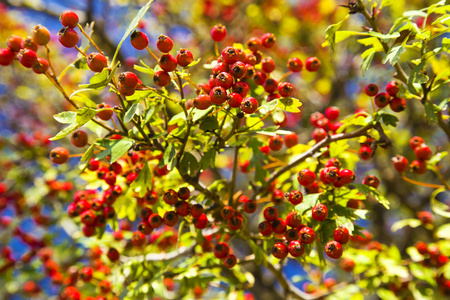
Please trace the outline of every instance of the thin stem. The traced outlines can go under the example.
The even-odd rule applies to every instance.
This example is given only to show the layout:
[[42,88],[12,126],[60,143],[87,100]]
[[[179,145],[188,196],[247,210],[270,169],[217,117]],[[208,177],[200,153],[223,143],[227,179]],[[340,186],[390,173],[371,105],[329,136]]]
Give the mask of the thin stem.
[[442,175],[438,167],[436,165],[432,170],[438,178],[443,184],[447,190],[450,190],[450,186]]
[[89,56],[77,46],[74,47],[74,48],[85,57]]
[[417,181],[414,180],[406,177],[405,174],[402,174],[401,178],[405,181],[415,185],[439,189],[437,188],[442,188],[445,186],[441,185],[440,185],[425,183]]
[[158,61],[159,61],[159,58],[151,51],[149,47],[146,47],[147,51]]
[[[234,157],[232,173],[230,184],[229,197],[229,202],[228,200],[229,205],[233,207],[233,197],[235,188],[235,184],[237,172],[238,159],[239,153],[239,147],[236,147],[234,150]],[[237,140],[237,135],[235,136],[236,140]]]
[[47,58],[51,71],[52,69],[53,76],[56,76],[56,73],[51,60],[50,55],[50,50],[48,46],[49,45],[45,45],[45,46],[47,53]]
[[84,31],[83,27],[79,24],[78,25],[78,26],[80,30],[94,47],[98,50],[97,51],[103,55],[104,55],[104,53],[97,45],[88,34]]
[[294,72],[290,71],[286,73],[279,79],[278,83],[279,81],[279,83],[283,82],[283,80],[287,78],[289,75],[294,74],[292,73]]

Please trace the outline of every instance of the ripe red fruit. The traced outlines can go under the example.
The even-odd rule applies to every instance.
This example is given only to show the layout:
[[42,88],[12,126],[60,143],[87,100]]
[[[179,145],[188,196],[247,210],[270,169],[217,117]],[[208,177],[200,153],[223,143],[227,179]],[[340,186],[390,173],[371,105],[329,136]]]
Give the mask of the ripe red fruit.
[[221,87],[225,88],[223,89],[228,89],[232,87],[233,83],[233,79],[232,75],[226,72],[221,72],[216,76],[215,81],[215,85]]
[[304,254],[305,250],[304,246],[303,245],[300,241],[296,240],[294,240],[289,243],[289,250],[288,248],[289,254],[294,257],[298,257]]
[[113,262],[118,261],[118,260],[120,257],[120,255],[117,249],[115,248],[109,248],[107,252],[107,257]]
[[269,140],[269,146],[272,151],[278,151],[282,148],[284,143],[283,138],[279,135],[274,135],[276,136],[272,136]]
[[203,213],[204,208],[203,207],[201,204],[194,204],[191,208],[191,216],[195,218],[199,218]]
[[261,39],[262,45],[266,48],[270,48],[275,44],[276,40],[276,38],[274,34],[272,33],[266,33],[262,35]]
[[178,198],[182,199],[180,200],[185,200],[189,199],[190,195],[190,191],[188,187],[182,187],[178,190],[177,194]]
[[289,213],[286,218],[286,225],[294,228],[298,228],[301,224],[302,219],[300,214],[296,211],[293,211]]
[[208,220],[206,214],[202,214],[200,217],[194,220],[194,224],[195,228],[199,229],[203,229],[206,228],[207,224],[208,224]]
[[317,143],[323,140],[327,137],[327,131],[322,128],[317,128],[313,130],[312,134],[313,138]]
[[294,58],[290,58],[287,63],[287,66],[291,72],[299,72],[301,71],[303,67],[303,63],[302,62],[299,58],[295,57]]
[[88,267],[85,267],[81,270],[80,275],[80,276],[83,282],[88,282],[92,279],[93,275],[93,271],[92,268]]
[[181,48],[177,53],[177,57],[176,57],[178,65],[179,65],[182,67],[186,67],[194,61],[194,58],[192,53],[190,50]]
[[208,109],[211,105],[212,104],[210,96],[205,94],[199,94],[194,100],[193,104],[197,109],[204,110]]
[[231,93],[228,97],[228,103],[230,106],[231,107],[235,108],[240,107],[243,100],[241,96],[239,94],[235,93]]
[[255,73],[253,77],[254,82],[258,85],[263,85],[266,80],[267,76],[263,73],[259,71]]
[[322,113],[318,112],[314,112],[316,113],[311,114],[310,118],[310,122],[312,126],[317,127],[319,127],[319,121],[325,118],[325,117]]
[[313,72],[314,72],[318,71],[321,65],[321,64],[320,60],[316,57],[309,57],[305,62],[305,67],[308,71]]
[[140,215],[141,219],[145,220],[146,221],[147,221],[151,214],[152,216],[153,212],[151,208],[149,207],[145,207],[143,208],[142,208],[139,215]]
[[255,98],[251,97],[248,97],[244,98],[241,104],[241,107],[242,111],[248,114],[251,114],[255,112],[258,108],[258,102]]
[[156,229],[162,226],[163,222],[163,218],[156,213],[154,213],[150,215],[148,219],[148,222],[152,228]]
[[376,189],[377,189],[380,183],[379,179],[375,176],[373,175],[369,175],[365,177],[362,182],[364,184],[372,187]]
[[349,240],[349,232],[347,228],[341,225],[335,229],[333,237],[334,237],[334,240],[342,244],[346,244]]
[[386,92],[391,96],[395,98],[400,89],[399,83],[395,81],[390,81],[386,86]]
[[140,247],[143,246],[146,241],[146,238],[144,234],[139,231],[135,231],[132,236],[131,239],[132,244],[136,247]]
[[108,66],[107,60],[105,56],[102,54],[95,52],[88,55],[87,60],[88,67],[94,72],[100,72],[105,68]]
[[265,209],[263,213],[264,217],[267,221],[271,222],[277,219],[278,217],[278,210],[274,207],[269,207]]
[[32,38],[35,43],[39,45],[47,45],[50,40],[50,34],[49,30],[45,27],[41,25],[37,25],[33,27],[32,32]]
[[226,28],[226,27],[220,24],[213,26],[210,33],[213,40],[217,42],[219,42],[225,39],[227,33]]
[[258,231],[264,236],[270,236],[273,232],[274,229],[273,228],[272,224],[268,221],[264,221],[260,223],[259,223],[258,227]]
[[134,31],[131,35],[130,37],[131,43],[134,48],[138,50],[141,50],[146,49],[149,43],[149,40],[146,34],[142,32],[138,31]]
[[[97,117],[105,121],[110,120],[114,112],[113,111],[110,105],[105,103],[102,103],[97,105],[97,109],[101,110],[97,113]],[[104,110],[101,109],[106,109]]]
[[405,99],[401,98],[394,97],[396,98],[392,98],[389,104],[390,104],[390,108],[395,112],[401,112],[405,110],[406,108],[406,103]]
[[[177,203],[178,202],[178,198],[177,191],[176,193],[173,189],[169,189],[165,191],[163,195],[163,201],[168,204],[171,205],[173,205]],[[201,214],[200,212],[199,216]]]
[[372,155],[373,152],[371,148],[366,146],[361,146],[358,152],[358,153],[361,159],[366,160],[367,160],[371,159]]
[[255,37],[251,37],[247,42],[247,46],[250,51],[255,52],[262,49],[262,42],[259,38]]
[[15,35],[11,35],[7,40],[7,44],[8,48],[14,52],[17,52],[21,50],[22,49],[21,45],[23,41],[23,39],[21,36]]
[[59,41],[64,47],[68,48],[72,48],[78,44],[79,40],[79,38],[78,34],[74,29],[66,27],[63,27],[58,33],[58,37]]
[[414,150],[415,148],[424,143],[424,142],[423,138],[422,138],[418,136],[416,136],[412,137],[409,141],[410,148]]
[[41,74],[46,73],[49,67],[49,63],[46,59],[42,58],[38,58],[37,61],[37,63],[32,67],[33,71],[37,74]]
[[297,205],[301,203],[302,203],[303,199],[303,195],[300,191],[296,190],[295,190],[290,193],[288,198],[289,202],[293,204],[293,205]]
[[303,227],[299,232],[299,236],[302,243],[307,244],[311,244],[315,239],[315,233],[313,229],[309,227]]
[[168,36],[164,35],[160,35],[157,40],[156,47],[157,45],[158,50],[164,53],[168,53],[172,50],[173,46],[173,42]]
[[225,266],[225,267],[230,268],[234,267],[236,265],[237,261],[237,259],[235,255],[232,254],[228,255],[225,259],[224,257],[223,262]]
[[169,54],[162,54],[158,62],[161,69],[167,72],[171,72],[175,70],[177,66],[177,61],[175,57]]
[[221,214],[222,218],[227,219],[227,220],[232,218],[233,217],[235,213],[233,208],[230,206],[224,206],[221,211]]
[[340,266],[344,271],[349,272],[353,271],[354,267],[355,267],[355,263],[352,259],[348,258],[343,258],[340,262]]
[[212,88],[209,95],[212,103],[216,105],[221,105],[227,101],[228,97],[226,90],[222,87],[221,86],[217,86],[213,88]]
[[286,223],[282,218],[278,218],[272,222],[273,230],[276,234],[283,234],[286,230],[287,228]]
[[300,184],[303,186],[307,187],[312,185],[316,179],[316,177],[315,173],[308,169],[302,169],[298,174],[297,178]]
[[428,252],[427,249],[428,248],[426,243],[422,241],[420,241],[415,244],[415,247],[419,253],[423,255],[427,253]]
[[423,143],[416,147],[415,146],[414,152],[418,160],[427,160],[431,158],[432,154],[430,147]]
[[416,174],[425,174],[427,171],[427,166],[426,161],[420,160],[415,160],[411,162],[410,167],[412,172]]
[[369,84],[365,87],[365,91],[366,95],[370,96],[371,97],[375,96],[378,92],[378,90],[379,90],[377,85],[372,83],[373,84]]
[[279,84],[278,89],[279,92],[282,97],[290,97],[292,94],[294,89],[291,83],[287,82],[283,82]]
[[86,146],[88,141],[88,137],[86,133],[86,132],[79,130],[72,134],[71,141],[73,145],[80,148]]
[[250,89],[249,85],[245,82],[244,81],[240,81],[233,84],[232,89],[233,93],[237,93],[238,94],[242,97],[246,97]]
[[162,87],[169,85],[171,81],[171,77],[170,76],[166,71],[160,70],[154,73],[153,79],[154,83],[159,86]]
[[61,23],[64,27],[75,28],[77,25],[79,21],[79,17],[78,16],[75,12],[67,10],[65,11],[63,11],[59,19]]
[[227,47],[223,49],[222,54],[223,62],[230,65],[237,61],[239,57],[239,53],[238,52],[235,48],[231,46],[227,46]]
[[406,172],[408,169],[409,163],[407,159],[403,156],[399,155],[396,155],[396,156],[392,158],[392,161],[396,170],[401,173]]
[[273,256],[279,259],[283,259],[287,256],[288,252],[288,247],[283,243],[278,242],[273,246],[271,251]]
[[37,56],[35,52],[35,51],[28,49],[24,49],[20,50],[17,56],[17,57],[19,61],[23,66],[27,68],[31,68],[36,65],[37,61]]
[[131,72],[122,72],[118,77],[119,83],[127,87],[132,88],[134,89],[137,85],[139,83],[139,79],[137,75],[135,73]]
[[291,133],[284,136],[284,141],[287,148],[289,148],[293,147],[298,144],[298,137],[296,133],[294,132]]
[[339,182],[345,185],[351,183],[355,180],[355,173],[351,170],[347,169],[343,169],[339,171]]
[[267,93],[274,93],[278,88],[278,83],[275,79],[271,78],[267,78],[264,83],[263,85],[264,89]]
[[338,119],[339,117],[340,111],[338,107],[332,106],[333,107],[329,107],[325,110],[325,114],[326,118],[332,121],[334,121]]
[[247,71],[247,69],[246,64],[240,61],[237,61],[230,66],[230,73],[234,78],[238,79],[242,78],[246,75]]
[[430,212],[426,211],[419,211],[418,213],[417,211],[417,216],[420,221],[424,224],[429,224],[433,223],[434,218],[432,214]]
[[263,59],[262,58],[261,64],[262,70],[266,73],[270,73],[274,71],[275,67],[275,63],[271,57],[267,57]]
[[335,241],[329,241],[325,246],[325,251],[326,253],[330,258],[337,259],[341,257],[343,252],[342,246],[339,242]]
[[32,38],[28,36],[27,38],[22,40],[21,44],[21,48],[23,49],[27,49],[32,50],[32,51],[37,52],[38,46],[33,40]]
[[15,55],[15,54],[11,49],[7,48],[1,48],[0,51],[0,65],[5,66],[9,65],[10,64],[14,61]]
[[83,224],[89,225],[93,225],[95,220],[95,215],[93,211],[91,210],[86,210],[80,214],[80,219]]
[[315,205],[312,209],[312,218],[317,221],[322,221],[326,219],[328,215],[328,211],[327,207],[323,204],[320,203],[320,204]]
[[229,253],[229,249],[230,251],[228,244],[227,244],[223,242],[219,242],[219,243],[215,245],[214,250],[214,255],[218,258],[225,258]]
[[183,217],[185,217],[190,214],[190,205],[188,202],[184,201],[180,201],[175,204],[175,207],[177,214]]
[[244,210],[245,212],[250,214],[255,212],[257,208],[257,206],[256,201],[252,200],[249,200],[244,203]]
[[178,222],[178,216],[176,212],[174,211],[167,211],[164,215],[164,216],[163,220],[165,225],[169,227],[174,227]]
[[69,157],[69,154],[68,150],[62,147],[57,147],[53,149],[52,149],[50,153],[50,159],[51,159],[53,163],[60,164],[62,164],[68,161]]
[[379,93],[375,96],[374,100],[377,107],[382,108],[386,107],[390,102],[391,101],[390,96],[386,93]]

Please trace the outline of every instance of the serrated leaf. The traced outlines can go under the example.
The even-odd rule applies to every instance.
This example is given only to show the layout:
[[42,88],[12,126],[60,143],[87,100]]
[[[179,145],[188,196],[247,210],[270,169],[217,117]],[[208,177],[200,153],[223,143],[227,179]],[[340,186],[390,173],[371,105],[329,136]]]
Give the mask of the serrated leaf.
[[332,56],[334,52],[336,40],[336,33],[337,31],[348,18],[350,15],[349,13],[344,19],[339,22],[335,24],[330,25],[326,30],[325,32],[326,34],[326,40],[328,43],[328,44],[330,51],[330,56]]
[[98,160],[105,158],[106,156],[110,156],[110,163],[116,162],[119,159],[129,151],[129,150],[133,145],[133,141],[129,139],[123,138],[124,139],[114,140],[105,139],[98,141],[98,144],[102,147],[106,148],[105,150],[100,153],[97,157]]
[[397,221],[391,226],[391,231],[394,232],[395,232],[407,226],[412,227],[410,228],[415,228],[421,225],[422,224],[420,220],[416,219],[405,219]]
[[[407,86],[408,84],[408,90],[412,93],[418,93],[418,91],[415,86],[414,84],[417,83],[424,83],[428,81],[428,77],[420,73],[426,65],[426,61],[424,60],[416,66],[414,67],[409,76],[408,79]],[[422,77],[425,76],[426,78]]]
[[175,165],[176,151],[175,145],[174,143],[170,143],[167,147],[159,164],[159,167],[165,167],[163,166],[167,165],[168,170],[172,170],[174,165]]
[[77,110],[76,119],[76,123],[80,125],[83,125],[92,119],[97,113],[97,112],[95,109],[87,107],[84,107]]
[[370,66],[376,52],[377,52],[374,48],[363,60],[361,64],[361,68],[363,76],[365,76],[366,73]]
[[199,168],[199,164],[194,156],[188,152],[185,152],[182,159],[180,163],[180,173],[184,175],[185,174],[187,174],[191,176],[194,176],[196,172]]
[[379,191],[372,187],[364,184],[356,183],[352,183],[352,185],[356,187],[360,192],[367,196],[371,194],[372,195],[373,195],[375,199],[387,209],[389,209],[389,202]]
[[211,132],[219,128],[219,124],[216,117],[211,116],[207,116],[209,117],[204,118],[200,126],[200,129],[206,132],[207,131]]
[[133,119],[134,115],[138,115],[138,116],[143,114],[144,110],[143,106],[138,102],[136,102],[128,109],[124,117],[124,123],[128,123],[129,122]]
[[139,197],[144,197],[147,192],[147,190],[152,188],[152,173],[149,168],[147,162],[146,162],[136,178],[131,185],[130,188],[134,191],[139,188]]
[[274,100],[267,102],[259,107],[258,110],[263,114],[265,114],[272,111],[277,107],[278,103],[278,99],[274,99]]
[[[91,83],[82,85],[79,86],[84,90],[82,91],[89,90],[96,90],[101,89],[107,86],[110,80],[108,80],[109,78],[109,72],[108,68],[104,68],[101,73],[97,73],[92,76],[89,81]],[[75,95],[73,93],[71,96]]]
[[53,118],[60,123],[65,124],[71,124],[76,122],[76,119],[77,113],[73,111],[66,111],[53,115]]
[[128,37],[134,29],[138,26],[139,22],[144,16],[149,9],[153,0],[150,0],[140,9],[134,18],[128,26],[122,38],[117,47],[112,60],[113,65],[115,61],[121,47],[123,43]]
[[295,207],[296,211],[297,211],[301,214],[304,214],[304,212],[313,207],[317,202],[321,194],[317,193],[318,194],[311,194],[304,196],[302,203],[301,203]]
[[61,139],[65,137],[71,133],[75,131],[79,128],[81,127],[81,125],[74,123],[66,127],[53,137],[49,139],[49,140],[53,141]]
[[78,94],[71,97],[72,100],[83,103],[87,106],[92,108],[96,108],[96,103],[86,96],[84,95]]
[[175,115],[169,120],[168,125],[172,125],[176,124],[181,121],[186,120],[186,117],[184,112],[183,111]]
[[[398,117],[397,117],[394,115],[386,113],[381,113],[381,118],[383,122],[385,125],[389,125],[395,127],[397,127],[397,124],[399,121]],[[380,112],[382,112],[381,110]]]
[[290,112],[296,113],[301,111],[300,110],[299,107],[303,105],[302,104],[298,99],[290,97],[286,98],[283,98],[279,99],[279,102],[277,107],[279,107],[285,111]]
[[388,60],[392,66],[393,66],[398,63],[401,54],[405,52],[406,52],[406,48],[402,46],[395,46],[394,48],[393,46],[385,56],[382,61],[383,64],[385,64]]
[[216,166],[215,165],[215,161],[216,151],[214,147],[213,147],[206,151],[200,161],[200,167],[203,171],[204,170],[211,166],[212,167]]
[[430,124],[436,123],[437,121],[437,114],[440,113],[439,107],[429,101],[426,101],[424,105],[426,116],[427,122]]
[[395,32],[390,34],[383,34],[378,32],[372,31],[371,31],[367,33],[372,36],[380,39],[384,42],[386,43],[387,42],[391,39],[395,39],[399,37],[400,35],[400,33],[399,32]]

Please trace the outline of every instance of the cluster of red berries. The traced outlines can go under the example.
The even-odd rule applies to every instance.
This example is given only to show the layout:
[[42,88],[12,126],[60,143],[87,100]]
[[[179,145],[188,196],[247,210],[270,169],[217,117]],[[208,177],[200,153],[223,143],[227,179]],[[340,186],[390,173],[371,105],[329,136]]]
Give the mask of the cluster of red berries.
[[375,84],[368,84],[365,88],[365,94],[371,97],[374,97],[374,102],[378,108],[383,108],[389,105],[391,109],[395,112],[399,112],[404,111],[406,107],[406,103],[405,99],[397,96],[398,92],[400,91],[400,87],[399,83],[395,81],[390,81],[386,86],[386,92],[379,92],[379,87]]
[[431,158],[432,154],[430,147],[425,144],[423,138],[417,136],[413,136],[409,141],[410,146],[414,151],[417,160],[412,161],[410,165],[408,161],[404,156],[398,155],[392,158],[392,161],[396,170],[401,173],[407,172],[409,166],[409,169],[416,174],[425,174],[427,171],[427,161]]

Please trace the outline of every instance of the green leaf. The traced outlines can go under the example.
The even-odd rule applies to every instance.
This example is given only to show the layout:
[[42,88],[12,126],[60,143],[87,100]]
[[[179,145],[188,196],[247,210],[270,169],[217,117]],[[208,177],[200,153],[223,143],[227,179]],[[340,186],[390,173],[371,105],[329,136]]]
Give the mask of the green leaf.
[[376,52],[377,52],[376,49],[372,48],[373,49],[363,60],[361,66],[361,68],[363,76],[365,76],[366,72],[369,68]]
[[302,203],[298,204],[295,208],[300,214],[304,214],[304,212],[311,208],[316,204],[318,200],[321,195],[322,194],[319,193],[315,194],[311,194],[304,196]]
[[92,119],[97,113],[97,112],[95,109],[87,107],[84,107],[77,110],[76,121],[77,124],[82,125],[83,125]]
[[437,114],[440,113],[440,110],[438,106],[429,101],[425,101],[424,108],[425,108],[426,118],[428,123],[431,124],[436,123],[437,121]]
[[153,0],[150,0],[141,8],[129,25],[126,30],[122,38],[117,47],[112,60],[112,64],[114,64],[116,58],[123,43],[137,26],[139,22],[144,16],[149,9]]
[[61,139],[65,137],[71,133],[77,130],[81,125],[74,123],[72,123],[72,124],[66,127],[53,137],[49,139],[49,140],[53,141]]
[[379,191],[372,187],[364,184],[356,183],[352,183],[352,185],[356,187],[360,192],[367,196],[371,194],[372,195],[373,195],[375,199],[387,209],[389,209],[389,202]]
[[335,24],[330,25],[326,30],[326,40],[328,43],[328,44],[330,51],[330,56],[332,56],[334,52],[336,40],[336,33],[337,31],[348,18],[350,15],[349,13],[344,19],[339,22]]
[[81,162],[89,161],[92,157],[95,149],[95,143],[93,143],[86,151],[81,158]]
[[397,221],[391,226],[391,231],[394,232],[395,232],[407,226],[414,228],[418,227],[422,224],[420,220],[416,219],[405,219]]
[[110,163],[116,162],[119,159],[129,151],[129,150],[133,145],[133,141],[129,139],[123,138],[119,140],[111,140],[107,139],[99,140],[98,143],[100,146],[106,148],[105,150],[100,153],[97,157],[99,160],[104,158],[109,155],[110,155]]
[[191,62],[188,66],[184,67],[184,69],[186,69],[194,66],[198,64],[199,62],[200,64],[201,58],[202,57],[198,58],[198,59]]
[[258,110],[263,114],[265,114],[272,111],[277,107],[278,103],[278,99],[274,99],[274,100],[267,102],[259,107]]
[[[109,76],[109,72],[108,68],[103,68],[102,72],[94,74],[91,78],[89,82],[91,83],[87,84],[81,85],[80,86],[83,90],[81,91],[92,90],[96,90],[101,89],[107,86],[110,81]],[[72,93],[71,97],[76,94]],[[75,91],[78,92],[80,91]]]
[[148,67],[149,66],[143,67],[138,65],[134,65],[134,69],[140,72],[152,75],[153,76],[155,72],[152,68]]
[[87,106],[92,108],[96,108],[97,104],[89,98],[87,96],[80,94],[78,94],[71,97],[72,100],[83,103]]
[[200,126],[200,129],[206,132],[206,131],[210,131],[211,132],[219,128],[219,125],[216,117],[211,116],[207,116],[209,117],[204,118]]
[[250,238],[249,242],[252,249],[252,251],[255,256],[254,263],[257,265],[265,264],[266,262],[265,258],[265,254],[261,248],[252,240]]
[[334,142],[330,143],[329,149],[330,153],[330,157],[336,157],[340,154],[344,152],[349,148],[348,141],[346,140],[341,140]]
[[418,84],[427,82],[428,81],[428,77],[426,75],[422,74],[421,73],[426,64],[426,61],[424,60],[416,66],[415,66],[411,72],[407,82],[408,88],[411,93],[418,93],[418,91],[414,84],[418,83]]
[[214,147],[212,147],[207,151],[206,151],[200,161],[200,167],[203,171],[204,170],[211,166],[212,167],[216,166],[215,165],[215,161],[216,151]]
[[436,237],[439,238],[450,240],[450,224],[443,224],[445,225],[441,225],[436,231]]
[[430,198],[431,206],[431,210],[437,214],[447,218],[450,218],[449,206],[437,200],[436,197],[439,193],[447,191],[444,189],[446,188],[441,188],[437,189],[432,193]]
[[433,270],[429,267],[420,265],[416,263],[414,263],[409,265],[410,270],[412,275],[416,278],[427,282],[433,286],[436,286],[436,281],[434,278],[434,274]]
[[193,122],[196,122],[206,116],[211,112],[213,111],[213,107],[211,107],[205,110],[200,110],[196,108],[194,109],[193,118]]
[[163,166],[167,165],[168,170],[172,170],[174,165],[175,165],[176,152],[175,145],[174,143],[170,143],[167,147],[159,164],[159,167],[163,167]]
[[285,111],[289,112],[293,112],[295,113],[300,112],[300,111],[299,107],[303,105],[302,104],[298,99],[290,97],[286,98],[283,98],[279,99],[278,107],[279,107]]
[[446,151],[441,152],[437,153],[430,158],[427,163],[429,167],[430,166],[434,166],[442,160],[442,158],[443,158],[448,155],[448,152]]
[[133,191],[137,191],[135,190],[138,189],[139,197],[144,197],[147,192],[147,190],[152,188],[152,173],[149,168],[147,162],[146,162],[136,178],[133,182],[130,187]]
[[185,152],[182,159],[180,163],[180,173],[184,175],[185,174],[187,174],[191,176],[194,176],[196,172],[199,168],[199,163],[198,163],[196,158],[191,153],[187,152]]
[[169,120],[168,125],[172,125],[176,124],[181,121],[186,120],[186,117],[184,111],[181,112],[175,115]]
[[144,110],[143,106],[138,102],[135,102],[127,111],[124,117],[124,123],[128,123],[129,122],[133,119],[134,115],[138,115],[138,116],[143,114]]
[[374,37],[376,37],[380,39],[382,41],[386,43],[387,42],[391,39],[395,39],[399,37],[400,35],[400,33],[399,32],[395,32],[391,34],[382,34],[378,32],[373,31],[369,31],[368,34]]
[[395,46],[397,47],[392,47],[389,51],[385,56],[382,61],[383,64],[385,64],[388,60],[392,66],[393,66],[398,63],[400,56],[402,53],[406,52],[406,48],[402,46]]
[[395,127],[397,127],[397,124],[399,121],[398,117],[394,115],[386,113],[382,111],[380,111],[377,113],[381,115],[381,118],[384,124],[389,125]]
[[71,124],[76,122],[76,119],[77,113],[73,111],[66,111],[53,115],[53,118],[60,123],[67,124]]

